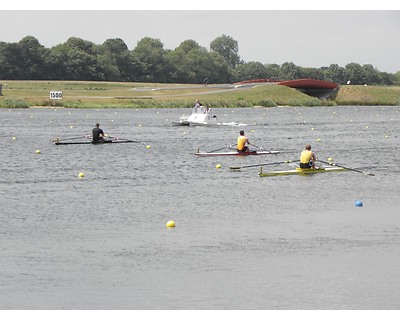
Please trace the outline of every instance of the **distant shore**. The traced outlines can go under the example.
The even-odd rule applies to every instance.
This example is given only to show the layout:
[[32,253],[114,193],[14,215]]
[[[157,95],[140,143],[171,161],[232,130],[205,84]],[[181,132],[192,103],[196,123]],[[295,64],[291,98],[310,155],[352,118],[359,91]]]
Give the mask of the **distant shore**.
[[[242,87],[226,84],[193,85],[187,84],[139,83],[76,81],[10,81],[2,80],[2,96],[0,96],[0,107],[5,108],[154,108],[191,108],[196,99],[200,99],[203,104],[213,108],[271,107],[284,106],[307,106],[311,107],[324,106],[357,105],[381,105],[400,106],[400,86],[371,86],[345,85],[341,86],[335,100],[320,100],[288,87],[270,84],[258,84]],[[60,94],[61,99],[50,99],[50,91]]]

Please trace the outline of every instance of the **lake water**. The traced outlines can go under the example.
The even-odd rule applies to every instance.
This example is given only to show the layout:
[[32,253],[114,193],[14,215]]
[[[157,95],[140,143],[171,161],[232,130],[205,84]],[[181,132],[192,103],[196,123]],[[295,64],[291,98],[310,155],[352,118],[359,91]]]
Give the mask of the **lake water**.
[[[0,198],[0,309],[122,309],[127,310],[191,309],[229,310],[316,309],[399,309],[400,284],[399,145],[400,112],[398,107],[375,106],[371,107],[265,108],[215,109],[219,121],[248,123],[246,127],[173,127],[170,122],[190,113],[190,109],[0,109],[1,158]],[[242,166],[297,159],[306,143],[310,143],[318,158],[325,161],[332,156],[334,163],[374,174],[373,176],[351,171],[303,176],[258,177],[258,166],[233,172],[228,166]],[[240,129],[244,129],[251,142],[268,150],[281,150],[282,154],[253,157],[195,157],[195,151],[211,151],[235,143]],[[56,146],[50,141],[88,135],[97,121],[109,136],[142,141],[143,144],[72,145]],[[289,170],[290,165],[264,166],[264,170]],[[175,220],[176,228],[165,228],[168,220]],[[357,200],[362,201],[363,207],[354,206]]]

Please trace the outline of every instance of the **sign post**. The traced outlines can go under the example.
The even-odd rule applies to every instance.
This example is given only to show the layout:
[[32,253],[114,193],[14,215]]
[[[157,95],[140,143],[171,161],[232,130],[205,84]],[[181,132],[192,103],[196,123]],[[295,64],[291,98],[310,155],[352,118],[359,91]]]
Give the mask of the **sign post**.
[[53,100],[53,106],[55,106],[55,100],[62,100],[62,91],[50,91],[50,99]]

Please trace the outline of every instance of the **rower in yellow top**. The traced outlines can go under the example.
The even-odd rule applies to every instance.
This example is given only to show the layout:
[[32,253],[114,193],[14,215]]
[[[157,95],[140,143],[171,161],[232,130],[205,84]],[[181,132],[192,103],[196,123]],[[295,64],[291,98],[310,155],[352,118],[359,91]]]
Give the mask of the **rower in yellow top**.
[[240,152],[246,152],[250,151],[248,146],[246,145],[251,145],[251,144],[248,139],[245,135],[243,130],[242,130],[238,133],[240,134],[237,141],[237,151]]
[[300,168],[303,169],[308,169],[313,168],[311,169],[316,169],[315,164],[316,160],[317,160],[313,151],[311,151],[311,146],[312,145],[308,144],[304,147],[306,148],[301,152],[300,159]]

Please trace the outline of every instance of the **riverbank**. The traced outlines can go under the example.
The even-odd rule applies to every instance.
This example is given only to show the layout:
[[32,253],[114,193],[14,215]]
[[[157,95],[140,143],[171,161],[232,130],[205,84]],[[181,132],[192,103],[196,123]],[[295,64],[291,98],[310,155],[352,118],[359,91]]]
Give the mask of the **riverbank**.
[[[99,82],[81,81],[10,81],[2,80],[2,95],[0,99],[0,107],[7,108],[50,107],[83,108],[186,108],[191,107],[197,98],[204,104],[216,109],[226,107],[233,108],[250,107],[303,106],[365,105],[400,105],[400,86],[366,86],[342,85],[335,100],[322,101],[304,94],[292,88],[271,84],[258,84],[242,86],[236,86],[228,84],[211,84],[206,86],[202,85],[182,84],[142,83]],[[51,91],[62,92],[62,99],[53,100],[49,97]]]

